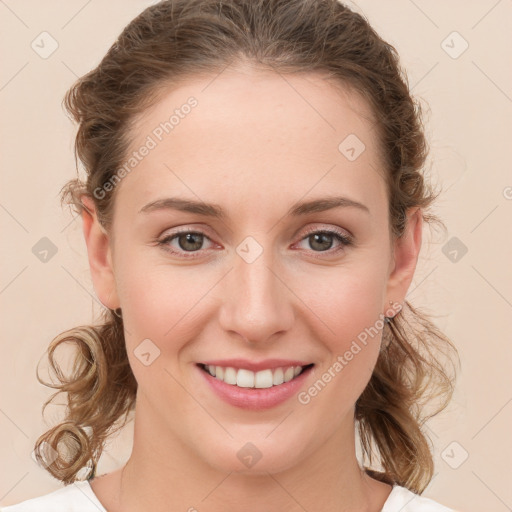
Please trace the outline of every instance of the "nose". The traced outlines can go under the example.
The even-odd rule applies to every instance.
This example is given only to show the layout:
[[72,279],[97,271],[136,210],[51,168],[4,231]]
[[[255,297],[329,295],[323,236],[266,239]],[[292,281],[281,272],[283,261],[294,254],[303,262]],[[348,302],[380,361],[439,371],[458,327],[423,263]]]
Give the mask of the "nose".
[[234,257],[234,267],[223,280],[222,303],[219,320],[222,328],[231,335],[235,333],[249,343],[258,344],[274,341],[277,334],[282,334],[291,328],[294,322],[293,293],[289,290],[293,288],[279,269],[273,262],[272,251],[265,249],[256,260],[249,263],[236,253]]

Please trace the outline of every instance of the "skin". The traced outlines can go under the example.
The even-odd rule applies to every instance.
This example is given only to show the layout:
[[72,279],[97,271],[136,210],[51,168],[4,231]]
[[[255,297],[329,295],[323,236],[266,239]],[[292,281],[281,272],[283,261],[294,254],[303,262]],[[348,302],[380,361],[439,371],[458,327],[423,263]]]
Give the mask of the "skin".
[[[402,304],[412,279],[421,245],[422,215],[420,208],[410,209],[405,236],[395,241],[390,237],[387,200],[377,136],[369,107],[357,94],[333,85],[317,74],[286,76],[243,66],[206,77],[195,77],[172,89],[135,123],[132,149],[139,148],[156,126],[194,95],[199,104],[117,185],[112,230],[108,234],[98,222],[92,201],[84,196],[83,226],[94,287],[101,302],[111,309],[122,307],[128,356],[138,385],[133,451],[126,466],[90,481],[93,490],[109,512],[189,510],[269,512],[328,511],[380,511],[392,488],[361,472],[355,452],[354,405],[368,382],[379,354],[381,335],[380,330],[326,387],[305,406],[296,397],[265,411],[250,411],[228,405],[211,392],[195,364],[208,359],[238,357],[256,360],[276,357],[309,361],[316,363],[302,390],[309,388],[347,350],[360,333],[388,313],[390,302]],[[217,203],[228,212],[225,220],[172,210],[138,213],[148,202],[172,196]],[[304,217],[285,217],[288,209],[300,201],[341,194],[367,205],[369,213],[350,207],[308,214]],[[206,233],[189,253],[186,239],[167,242],[178,254],[172,254],[154,243],[180,228]],[[354,245],[345,247],[334,237],[317,244],[305,230],[337,229],[354,237]],[[348,134],[356,134],[367,148],[355,161],[349,161],[337,148]],[[254,238],[264,251],[254,262],[248,264],[235,250],[248,235]],[[161,355],[146,367],[133,352],[147,337],[159,348]],[[236,454],[248,441],[254,444],[263,456],[251,469],[242,464]]]

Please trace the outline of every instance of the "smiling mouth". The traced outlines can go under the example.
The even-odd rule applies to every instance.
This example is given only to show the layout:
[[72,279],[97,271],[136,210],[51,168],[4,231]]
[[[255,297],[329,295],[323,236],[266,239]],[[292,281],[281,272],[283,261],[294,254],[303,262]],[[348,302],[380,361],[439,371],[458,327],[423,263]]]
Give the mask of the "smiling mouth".
[[228,384],[238,387],[243,388],[261,389],[279,386],[294,379],[314,366],[314,363],[304,366],[287,366],[263,370],[256,372],[242,368],[226,367],[198,363],[198,366],[204,371],[216,379]]

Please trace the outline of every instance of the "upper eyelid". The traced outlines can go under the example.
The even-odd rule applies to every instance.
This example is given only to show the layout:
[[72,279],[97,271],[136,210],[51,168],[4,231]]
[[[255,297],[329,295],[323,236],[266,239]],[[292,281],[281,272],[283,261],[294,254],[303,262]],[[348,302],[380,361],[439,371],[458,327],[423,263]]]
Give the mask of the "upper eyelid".
[[[174,228],[170,228],[170,230],[176,229],[177,231],[166,233],[166,229],[160,236],[159,234],[158,239],[163,239],[181,234],[192,233],[197,233],[202,234],[211,240],[213,238],[209,236],[209,229],[202,227],[197,227],[191,226],[183,226]],[[337,230],[346,232],[345,236],[349,238],[353,238],[352,233],[345,228],[338,226],[324,226],[315,226],[299,229],[294,232],[294,237],[302,232],[305,236],[318,231],[331,231],[336,232]]]
[[[294,243],[299,243],[301,242],[313,234],[320,232],[326,232],[335,237],[340,237],[348,239],[349,244],[354,244],[354,238],[352,234],[345,229],[338,226],[336,227],[315,226],[313,227],[309,227],[295,232],[294,237],[301,232],[304,234]],[[169,243],[175,240],[179,235],[191,233],[203,235],[206,238],[213,244],[217,244],[207,233],[208,230],[204,228],[195,228],[191,226],[186,227],[175,228],[179,230],[165,234],[158,238],[158,242],[162,242],[168,240]],[[337,238],[338,242],[343,245],[343,241]],[[337,231],[345,231],[345,233],[341,233]],[[192,252],[196,253],[202,250]]]

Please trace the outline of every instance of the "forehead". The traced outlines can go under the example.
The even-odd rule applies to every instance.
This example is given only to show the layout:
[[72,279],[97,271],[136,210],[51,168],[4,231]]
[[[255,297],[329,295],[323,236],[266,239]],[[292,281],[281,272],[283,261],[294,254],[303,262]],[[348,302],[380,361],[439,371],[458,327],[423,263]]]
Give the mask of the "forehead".
[[[137,116],[130,134],[135,147],[143,142],[143,137],[158,130],[159,125],[169,120],[176,113],[171,123],[172,137],[165,137],[171,132],[164,130],[163,134],[154,133],[156,138],[176,138],[186,125],[191,125],[199,136],[208,132],[212,137],[216,132],[221,136],[241,129],[245,132],[250,131],[256,145],[265,134],[289,142],[290,146],[299,139],[302,144],[306,136],[325,139],[329,131],[331,137],[326,142],[348,134],[350,130],[361,137],[366,139],[376,122],[367,102],[351,88],[337,81],[329,80],[321,72],[286,74],[249,67],[229,68],[217,74],[198,75],[180,79],[175,85],[159,84],[158,102]],[[186,106],[191,97],[198,104],[192,110]],[[224,136],[223,140],[226,145],[230,142]],[[214,133],[209,123],[215,124]]]
[[[262,200],[285,202],[287,207],[309,193],[319,195],[334,189],[367,204],[382,204],[384,191],[376,130],[371,110],[361,97],[348,89],[328,81],[320,74],[283,74],[246,68],[226,70],[218,74],[193,77],[163,91],[157,103],[140,115],[132,125],[130,155],[145,146],[151,147],[118,186],[134,207],[140,208],[149,201],[168,195],[202,198],[224,203],[226,199],[238,205],[256,195]],[[237,197],[229,198],[229,191],[236,191]]]

